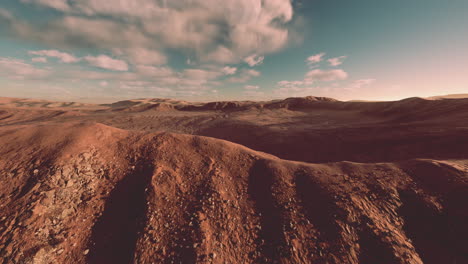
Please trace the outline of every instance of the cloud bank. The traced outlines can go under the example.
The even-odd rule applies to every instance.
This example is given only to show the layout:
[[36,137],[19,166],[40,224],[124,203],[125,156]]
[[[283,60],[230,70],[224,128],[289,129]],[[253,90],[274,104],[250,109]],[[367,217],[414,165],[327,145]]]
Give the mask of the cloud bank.
[[5,58],[0,57],[0,76],[5,78],[12,79],[20,80],[27,79],[38,79],[46,77],[51,73],[47,70],[38,68],[19,59]]
[[29,51],[28,53],[32,55],[43,56],[47,57],[51,57],[59,59],[61,62],[66,63],[74,63],[79,61],[81,59],[79,59],[72,55],[64,52],[61,52],[57,50],[41,50],[37,51]]
[[[114,87],[117,82],[127,89],[143,90],[151,88],[155,91],[178,91],[177,94],[198,94],[190,91],[208,92],[223,84],[244,83],[261,75],[260,71],[251,69],[262,64],[267,55],[278,52],[287,46],[295,32],[294,13],[292,0],[90,0],[18,0],[27,10],[37,12],[34,16],[26,15],[18,9],[13,12],[0,8],[0,30],[22,40],[49,48],[29,51],[31,65],[21,61],[11,62],[3,62],[2,68],[25,78],[50,78],[49,80],[93,81],[97,87]],[[176,61],[187,61],[183,68]],[[61,65],[54,69],[57,62]]]
[[62,0],[20,0],[25,4],[38,6],[55,10],[61,13],[60,17],[41,24],[30,23],[25,19],[14,18],[10,13],[0,13],[2,18],[13,32],[21,37],[64,48],[75,47],[94,47],[108,50],[117,48],[135,64],[164,64],[167,60],[165,52],[168,48],[175,49],[196,57],[199,61],[221,63],[237,63],[245,58],[248,65],[258,65],[263,59],[263,55],[278,51],[287,45],[289,37],[289,24],[293,18],[293,8],[291,0],[177,0],[166,1],[146,0],[76,0],[72,1]]

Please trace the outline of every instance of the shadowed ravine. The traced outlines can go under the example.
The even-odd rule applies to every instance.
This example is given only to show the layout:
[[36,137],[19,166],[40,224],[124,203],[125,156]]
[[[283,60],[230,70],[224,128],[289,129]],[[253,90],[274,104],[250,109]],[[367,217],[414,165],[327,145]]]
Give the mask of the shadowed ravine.
[[143,229],[146,219],[146,199],[145,190],[148,186],[153,174],[153,166],[146,164],[144,165],[137,165],[134,172],[125,176],[121,181],[117,183],[107,199],[103,213],[94,226],[91,238],[91,247],[88,259],[89,263],[103,264],[122,263],[132,263],[134,258],[136,243],[139,234]]

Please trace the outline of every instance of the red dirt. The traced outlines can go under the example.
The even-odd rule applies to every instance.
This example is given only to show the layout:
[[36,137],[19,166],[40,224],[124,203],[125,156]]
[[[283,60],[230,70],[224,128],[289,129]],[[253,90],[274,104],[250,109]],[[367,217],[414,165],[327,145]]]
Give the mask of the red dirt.
[[44,107],[47,102],[0,100],[0,263],[370,263],[468,263],[468,117],[468,101],[461,99],[432,101],[420,99],[378,103],[342,102],[326,98],[307,97],[271,102],[229,102],[198,104],[167,100],[139,100],[99,106],[55,103],[53,107]]

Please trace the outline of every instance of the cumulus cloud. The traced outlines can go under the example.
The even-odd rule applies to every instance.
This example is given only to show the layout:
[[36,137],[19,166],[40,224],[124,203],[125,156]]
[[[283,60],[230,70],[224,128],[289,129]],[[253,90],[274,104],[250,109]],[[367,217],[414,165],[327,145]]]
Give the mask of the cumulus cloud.
[[246,74],[253,77],[257,77],[261,75],[262,74],[258,71],[254,70],[246,70],[244,71],[245,73]]
[[17,59],[7,58],[0,57],[0,76],[13,79],[36,79],[43,78],[49,75],[51,73],[47,70],[38,68],[21,60]]
[[164,87],[173,89],[196,90],[204,90],[212,86],[220,84],[216,79],[224,75],[221,71],[206,69],[197,69],[193,68],[184,70],[179,72],[174,70],[169,67],[163,66],[135,65],[134,68],[135,72],[95,72],[87,70],[75,71],[67,71],[67,77],[86,80],[98,80],[109,79],[123,82],[129,86],[146,86],[144,87],[155,86]]
[[128,71],[129,68],[127,63],[125,61],[111,58],[111,57],[104,55],[101,55],[97,56],[87,56],[82,59],[86,61],[91,65],[100,68],[117,71]]
[[306,75],[306,76],[305,80],[311,82],[319,81],[326,82],[332,81],[343,80],[348,78],[348,73],[340,69],[332,70],[323,70],[317,69],[315,70],[309,71]]
[[300,86],[305,85],[309,85],[313,83],[312,81],[302,80],[304,81],[288,81],[284,80],[277,83],[277,85],[281,87],[285,87],[287,88]]
[[30,59],[34,62],[43,63],[47,63],[47,58],[45,57],[37,57]]
[[130,23],[126,23],[99,18],[95,18],[72,16],[65,16],[40,23],[31,24],[27,21],[21,20],[16,18],[10,19],[4,17],[0,15],[0,25],[9,29],[10,34],[14,34],[18,37],[24,39],[55,47],[60,47],[65,49],[80,48],[94,48],[110,51],[117,48],[126,49],[142,47],[150,48],[156,41],[143,32],[140,27]]
[[[314,95],[320,94],[325,95],[332,90],[336,91],[340,90],[341,91],[346,90],[350,87],[344,87],[340,85],[334,81],[339,81],[344,80],[348,78],[348,73],[341,69],[327,70],[316,69],[307,72],[303,80],[290,81],[284,80],[277,83],[277,88],[272,91],[277,96],[304,96],[313,94]],[[364,85],[370,82],[370,80],[359,80],[354,82],[351,86]],[[312,86],[315,82],[333,82],[326,87]],[[316,56],[312,61],[318,62],[322,60],[323,55],[319,54],[321,56]]]
[[236,67],[232,67],[226,66],[225,68],[224,66],[222,70],[223,74],[228,75],[233,75],[237,72],[237,68]]
[[79,61],[80,59],[71,54],[63,52],[61,52],[57,50],[41,50],[37,51],[29,51],[28,53],[32,55],[43,56],[56,58],[60,60],[61,62],[66,63],[74,63]]
[[67,11],[71,8],[70,7],[67,0],[20,0],[21,2],[26,3],[32,3],[40,5],[54,9],[61,11]]
[[[42,7],[33,9],[39,17],[49,8],[54,10],[54,16],[45,16],[40,20],[35,20],[0,9],[0,27],[7,32],[30,42],[53,47],[49,50],[30,51],[30,55],[34,55],[33,62],[55,61],[56,59],[63,63],[81,63],[73,66],[63,65],[58,73],[53,73],[56,78],[89,81],[96,86],[105,86],[106,80],[112,80],[112,85],[122,82],[148,82],[143,87],[154,87],[160,89],[171,89],[180,94],[192,95],[211,90],[223,82],[244,83],[262,74],[254,69],[241,69],[233,64],[244,63],[252,67],[262,64],[265,56],[278,51],[285,47],[291,39],[294,32],[294,13],[291,0],[111,0],[107,1],[95,0],[18,0],[24,3]],[[174,59],[189,58],[188,69],[176,70],[166,66],[174,53],[178,56]],[[77,57],[70,52],[74,50],[100,51],[84,57]],[[88,65],[112,71],[100,71],[84,65]],[[34,67],[30,65],[33,69],[45,72],[50,71]]]
[[318,89],[314,87],[302,87],[292,86],[290,87],[282,87],[274,90],[274,93],[278,94],[287,95],[291,95],[292,92],[294,95],[301,94],[306,94],[314,91]]
[[203,61],[212,62],[223,63],[221,64],[232,63],[237,62],[236,56],[232,50],[222,45],[217,47],[214,51],[209,52],[205,53],[201,59]]
[[[79,47],[94,47],[106,49],[122,48],[124,53],[128,53],[129,58],[134,57],[137,64],[162,64],[163,56],[159,57],[155,54],[167,48],[194,55],[200,60],[221,63],[235,63],[253,54],[266,54],[278,51],[287,45],[291,29],[289,24],[293,19],[293,8],[291,0],[226,0],[221,3],[217,0],[177,0],[165,1],[143,0],[111,0],[107,1],[91,0],[22,0],[23,2],[42,6],[62,12],[63,16],[43,24],[30,24],[25,21],[10,21],[10,28],[17,34],[25,38],[32,39],[56,46]],[[141,51],[133,54],[136,47],[154,51],[147,62]],[[257,57],[252,63],[260,63],[261,59]]]
[[152,65],[162,65],[166,63],[167,61],[167,56],[162,53],[158,51],[149,49],[136,47],[137,48],[132,48],[124,50],[125,51],[119,50],[118,50],[117,54],[122,55],[126,54],[131,62],[135,64]]
[[311,65],[316,64],[322,61],[324,56],[325,56],[325,53],[318,53],[320,54],[313,55],[307,58],[306,61],[308,65]]
[[72,70],[68,69],[64,70],[61,74],[63,78],[66,78],[74,80],[92,80],[97,81],[106,79],[109,80],[136,80],[142,77],[141,75],[131,72],[123,72],[109,71],[105,72],[101,71],[94,71],[90,69],[79,69],[73,68]]
[[244,89],[247,90],[257,90],[261,87],[257,86],[251,85],[248,85],[244,86]]
[[239,75],[238,76],[229,78],[228,81],[232,83],[244,83],[248,81],[254,77],[257,77],[261,75],[262,74],[258,71],[251,69],[243,69]]
[[0,19],[1,19],[5,20],[10,21],[14,19],[14,17],[8,10],[1,8],[0,9]]
[[245,62],[251,67],[253,67],[257,65],[262,64],[264,60],[264,56],[259,56],[255,54],[254,54],[250,56],[249,56],[244,59],[244,63]]
[[[326,95],[333,90],[335,92],[353,89],[367,85],[373,82],[373,79],[358,80],[344,85],[336,81],[346,80],[348,77],[348,73],[341,69],[324,70],[320,69],[310,69],[305,75],[302,80],[295,80],[293,81],[285,80],[277,82],[276,88],[272,92],[277,96],[303,96],[313,94],[319,94]],[[319,62],[323,61],[325,53],[320,53],[309,57],[306,61],[310,68],[317,67]],[[339,65],[347,57],[345,56],[329,59],[328,62],[334,65]],[[332,82],[325,86],[320,87],[313,85],[316,82]]]
[[365,86],[367,86],[375,82],[377,80],[375,79],[359,79],[361,80],[356,80],[352,82],[349,88],[350,89],[354,90],[355,89],[359,89]]
[[136,65],[136,68],[137,72],[145,76],[160,77],[168,77],[173,75],[175,73],[168,67],[159,67],[143,65]]
[[331,66],[335,67],[340,65],[343,64],[344,59],[348,58],[346,57],[348,56],[341,56],[339,57],[328,59],[328,61],[330,65]]
[[305,96],[309,95],[324,96],[332,96],[330,95],[340,96],[346,93],[355,92],[356,90],[369,85],[375,82],[375,79],[362,79],[360,80],[356,80],[349,83],[343,84],[333,83],[329,85],[325,86],[313,86],[306,82],[300,81],[286,81],[278,82],[277,88],[273,90],[273,94],[278,97],[293,96]]
[[216,79],[224,75],[225,74],[220,71],[205,69],[198,69],[194,68],[186,69],[180,72],[175,71],[168,67],[159,67],[143,65],[136,65],[136,76],[135,81],[141,80],[145,80],[153,85],[168,87],[171,87],[175,89],[196,90],[204,90],[213,85],[217,84]]
[[189,78],[187,79],[204,80],[212,80],[217,78],[221,76],[221,73],[216,71],[207,70],[199,69],[185,69],[183,73],[185,77]]
[[312,93],[315,89],[316,88],[310,86],[313,84],[313,81],[307,80],[301,80],[299,81],[281,81],[277,83],[277,88],[272,92],[277,96],[282,96],[280,97],[291,96],[300,96],[307,95],[307,93]]

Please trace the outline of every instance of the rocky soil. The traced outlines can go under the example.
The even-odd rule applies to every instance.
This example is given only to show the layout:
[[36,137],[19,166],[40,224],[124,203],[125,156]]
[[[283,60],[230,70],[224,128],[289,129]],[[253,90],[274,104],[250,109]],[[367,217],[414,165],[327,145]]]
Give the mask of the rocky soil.
[[223,102],[199,104],[169,100],[136,100],[107,105],[50,104],[42,102],[3,100],[9,104],[0,107],[0,263],[315,263],[458,263],[468,263],[468,110],[468,101],[463,99],[443,100],[408,99],[403,101],[378,103],[342,102],[326,98],[306,97],[270,102]]

